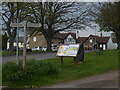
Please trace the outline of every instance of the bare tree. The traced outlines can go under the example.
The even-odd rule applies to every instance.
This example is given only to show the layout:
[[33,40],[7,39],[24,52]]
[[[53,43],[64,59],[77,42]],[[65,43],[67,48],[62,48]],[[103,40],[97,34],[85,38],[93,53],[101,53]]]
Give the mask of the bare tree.
[[27,9],[27,5],[29,4],[22,2],[3,2],[2,5],[2,12],[1,10],[2,14],[2,19],[3,23],[2,24],[3,30],[6,30],[8,35],[10,44],[9,49],[10,52],[13,52],[13,42],[16,36],[16,28],[12,28],[10,25],[13,21],[15,18],[19,20],[19,23],[26,19],[26,17],[31,16],[29,14],[30,10]]
[[90,13],[92,9],[92,4],[90,3],[77,3],[61,2],[40,2],[38,3],[31,3],[31,8],[33,11],[32,13],[34,17],[35,22],[43,24],[42,25],[42,26],[38,31],[42,32],[44,35],[47,41],[47,49],[50,50],[51,50],[51,45],[53,37],[56,33],[61,31],[68,30],[75,30],[79,29],[80,30],[81,28],[85,28],[86,26],[90,26],[90,22],[93,18],[90,17],[91,13]]

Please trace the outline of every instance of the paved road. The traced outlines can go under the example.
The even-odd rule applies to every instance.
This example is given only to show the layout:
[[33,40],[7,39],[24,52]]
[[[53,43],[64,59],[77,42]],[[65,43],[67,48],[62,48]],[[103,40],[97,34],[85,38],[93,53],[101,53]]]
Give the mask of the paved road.
[[[33,58],[37,60],[40,60],[52,58],[56,58],[56,52],[49,53],[47,52],[45,53],[40,53],[32,54],[28,54],[26,58],[28,59],[32,59]],[[15,61],[16,60],[16,56],[14,55],[10,56],[3,56],[2,59],[2,63],[4,63],[8,61]],[[22,55],[19,55],[19,58],[22,58]]]
[[[29,54],[27,55],[27,59],[32,59],[33,58],[37,60],[41,60],[53,58],[56,58],[56,52],[43,52],[43,53]],[[4,63],[8,61],[15,61],[16,60],[16,56],[14,55],[10,55],[12,56],[3,56],[2,59],[2,63]],[[89,51],[84,51],[86,52],[89,53],[87,52],[92,52],[94,50],[87,50]],[[19,55],[19,58],[22,58],[22,55]]]
[[79,80],[69,81],[71,82],[62,83],[50,86],[46,86],[42,88],[118,88],[118,71],[113,71],[106,73],[102,74],[89,77]]

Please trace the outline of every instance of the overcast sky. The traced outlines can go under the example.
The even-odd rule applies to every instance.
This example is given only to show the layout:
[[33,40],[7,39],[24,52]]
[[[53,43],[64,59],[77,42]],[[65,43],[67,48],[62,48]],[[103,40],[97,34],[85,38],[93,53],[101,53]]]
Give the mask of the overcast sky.
[[[79,37],[88,37],[90,35],[95,35],[95,30],[96,30],[96,35],[100,36],[101,32],[99,32],[99,28],[97,26],[96,29],[95,28],[89,28],[89,27],[85,30],[78,30],[79,32]],[[102,35],[105,36],[111,36],[111,33],[113,32],[106,32],[102,31]],[[76,33],[76,31],[71,31],[74,33]],[[64,32],[62,33],[66,33],[68,32]]]
[[[90,35],[95,35],[95,29],[89,28],[86,29],[88,30],[79,30],[79,37],[88,37]],[[102,31],[103,36],[111,36],[111,33],[113,32],[104,32]],[[99,28],[96,28],[96,35],[100,36],[101,32],[97,32],[99,31]],[[19,32],[19,36],[23,36],[23,32]],[[76,31],[71,31],[74,33],[76,33]],[[64,32],[62,33],[66,33],[68,32]]]
[[[87,30],[80,30],[79,33],[80,37],[87,37],[92,34],[93,35],[95,35],[95,29],[88,28]],[[102,30],[102,35],[105,36],[110,36],[112,32],[103,32]],[[101,32],[97,32],[99,31],[98,27],[96,30],[96,35],[100,36]]]

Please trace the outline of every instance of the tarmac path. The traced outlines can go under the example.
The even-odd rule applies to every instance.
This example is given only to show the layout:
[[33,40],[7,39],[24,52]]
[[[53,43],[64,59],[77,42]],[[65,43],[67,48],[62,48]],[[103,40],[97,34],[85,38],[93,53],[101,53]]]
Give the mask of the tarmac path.
[[68,82],[56,84],[51,86],[46,86],[42,88],[118,88],[118,70],[115,71],[112,71],[105,73],[93,76],[92,76],[78,80],[76,80]]

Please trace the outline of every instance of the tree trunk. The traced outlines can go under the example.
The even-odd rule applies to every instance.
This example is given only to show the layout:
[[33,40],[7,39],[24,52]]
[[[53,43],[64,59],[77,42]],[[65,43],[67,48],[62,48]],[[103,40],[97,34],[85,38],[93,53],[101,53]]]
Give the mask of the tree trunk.
[[8,28],[7,27],[9,39],[9,52],[13,52],[14,51],[14,47],[13,46],[14,40],[16,36],[16,30],[15,28],[13,32],[11,32],[11,28],[9,23],[7,26]]
[[14,37],[10,36],[8,37],[10,37],[9,40],[9,52],[13,52],[14,50],[13,44],[14,42]]
[[120,51],[120,40],[118,41],[118,45],[117,49],[119,49]]
[[115,33],[117,41],[118,47],[116,48],[120,50],[120,34],[116,33]]
[[[118,48],[117,46],[118,52],[118,59],[120,59],[120,35],[118,37],[117,35],[117,40]],[[117,66],[120,68],[120,65]]]
[[51,49],[52,43],[52,37],[47,38],[49,37],[46,38],[47,42],[47,51],[52,51],[52,47]]

